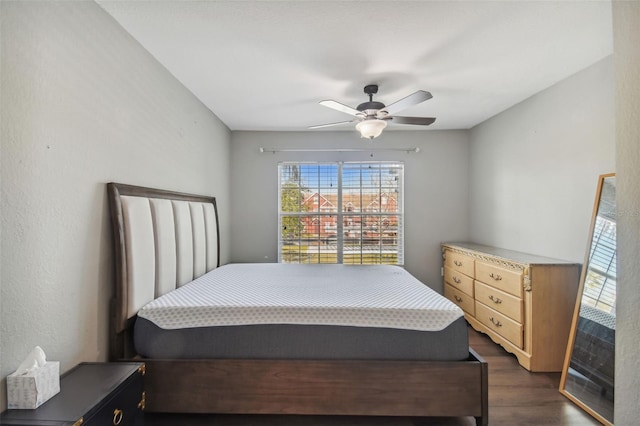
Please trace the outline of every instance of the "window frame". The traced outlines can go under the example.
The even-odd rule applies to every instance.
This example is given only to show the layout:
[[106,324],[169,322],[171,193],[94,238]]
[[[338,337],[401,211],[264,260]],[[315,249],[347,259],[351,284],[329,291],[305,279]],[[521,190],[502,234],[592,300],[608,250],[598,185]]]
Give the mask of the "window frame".
[[[353,228],[360,243],[354,245],[359,256],[359,262],[348,261],[346,264],[385,264],[404,265],[404,161],[282,161],[278,163],[278,263],[332,263],[345,264],[346,242],[349,238],[345,233],[346,220],[358,219],[360,230]],[[285,259],[284,246],[294,246],[296,241],[291,244],[285,244],[283,219],[289,217],[300,217],[300,225],[304,230],[305,217],[312,222],[319,222],[316,242],[318,243],[317,262],[300,262],[301,251],[292,250],[292,257],[298,256],[298,260],[294,262]],[[315,190],[307,197],[298,197],[300,204],[300,211],[283,211],[283,186],[290,181],[283,179],[283,167],[306,166],[318,167],[317,185],[311,187]],[[375,245],[365,245],[364,239],[366,223],[378,222],[377,228],[372,224],[372,229],[381,229],[380,223],[393,223],[396,228],[392,233],[393,239],[391,255],[395,258],[395,262],[384,262],[385,252],[384,236],[379,232]],[[343,204],[345,186],[343,181],[345,166],[349,170],[359,170],[360,182],[358,186],[350,186],[346,189],[356,189],[360,196],[360,208],[354,210],[352,200],[348,202],[352,207],[350,212]],[[336,181],[335,196],[335,211],[323,211],[323,206],[328,202],[332,204],[332,200],[323,195],[322,189],[326,189],[320,183],[322,166],[335,167],[335,174],[330,177]],[[378,185],[373,195],[374,199],[365,206],[362,199],[366,189],[362,181],[364,167],[378,169]],[[328,262],[321,253],[321,244],[327,244],[335,238],[335,262]],[[383,185],[382,176],[386,166],[388,172],[395,170],[395,185],[387,187]],[[335,237],[328,236],[323,240],[320,235],[329,228],[331,221],[336,229]],[[378,261],[362,263],[367,253],[366,247],[370,247],[379,246],[379,252],[370,252],[369,258]],[[318,200],[312,200],[316,210],[303,211],[302,207],[312,196],[317,196]],[[385,211],[382,201],[383,197],[387,203],[394,198],[396,209],[392,212]],[[303,177],[298,174],[296,185],[301,194],[305,189]],[[297,242],[298,248],[302,246],[303,239],[300,231]],[[383,188],[394,189],[397,195],[394,197],[388,192]],[[322,220],[335,215],[335,221]],[[311,253],[308,245],[305,253]],[[375,208],[369,208],[375,202]],[[327,258],[332,258],[331,251]],[[324,203],[320,197],[324,197]]]

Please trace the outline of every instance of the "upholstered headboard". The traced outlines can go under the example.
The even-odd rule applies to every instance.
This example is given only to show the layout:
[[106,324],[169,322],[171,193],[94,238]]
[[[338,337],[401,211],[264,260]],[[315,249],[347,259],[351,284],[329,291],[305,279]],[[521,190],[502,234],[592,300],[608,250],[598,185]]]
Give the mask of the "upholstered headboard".
[[118,334],[125,332],[129,328],[131,320],[142,306],[163,294],[185,284],[219,266],[219,232],[216,202],[214,198],[114,183],[108,183],[108,190],[114,234],[116,270],[116,287],[113,303],[113,333]]

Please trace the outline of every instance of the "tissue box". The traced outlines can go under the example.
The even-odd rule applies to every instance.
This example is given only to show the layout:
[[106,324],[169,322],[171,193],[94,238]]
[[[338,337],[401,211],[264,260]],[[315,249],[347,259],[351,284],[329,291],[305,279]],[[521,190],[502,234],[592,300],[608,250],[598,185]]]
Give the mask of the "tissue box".
[[48,361],[41,367],[30,373],[21,375],[11,374],[7,377],[7,389],[8,409],[34,409],[41,405],[60,391],[59,362],[54,362]]

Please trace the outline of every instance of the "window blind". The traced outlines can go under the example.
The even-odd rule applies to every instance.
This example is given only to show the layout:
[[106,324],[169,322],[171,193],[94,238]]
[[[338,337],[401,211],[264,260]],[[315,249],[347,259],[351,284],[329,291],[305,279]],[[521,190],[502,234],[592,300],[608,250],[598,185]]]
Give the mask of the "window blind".
[[607,218],[608,217],[597,215],[596,220],[589,258],[589,267],[585,279],[583,295],[583,301],[594,307],[606,312],[615,314],[616,288],[616,222]]
[[319,163],[287,163],[279,163],[279,262],[287,263],[399,264],[403,264],[403,186],[404,164],[396,162],[341,162]]

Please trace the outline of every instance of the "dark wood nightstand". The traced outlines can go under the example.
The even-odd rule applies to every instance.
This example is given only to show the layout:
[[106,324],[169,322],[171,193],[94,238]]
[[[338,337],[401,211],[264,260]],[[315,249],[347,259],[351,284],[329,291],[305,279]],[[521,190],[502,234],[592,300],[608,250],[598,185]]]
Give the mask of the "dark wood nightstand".
[[36,409],[18,410],[6,410],[0,417],[0,424],[16,426],[100,426],[107,425],[130,426],[143,424],[143,413],[145,398],[143,388],[144,363],[121,362],[123,363],[81,363],[61,377],[59,393]]

